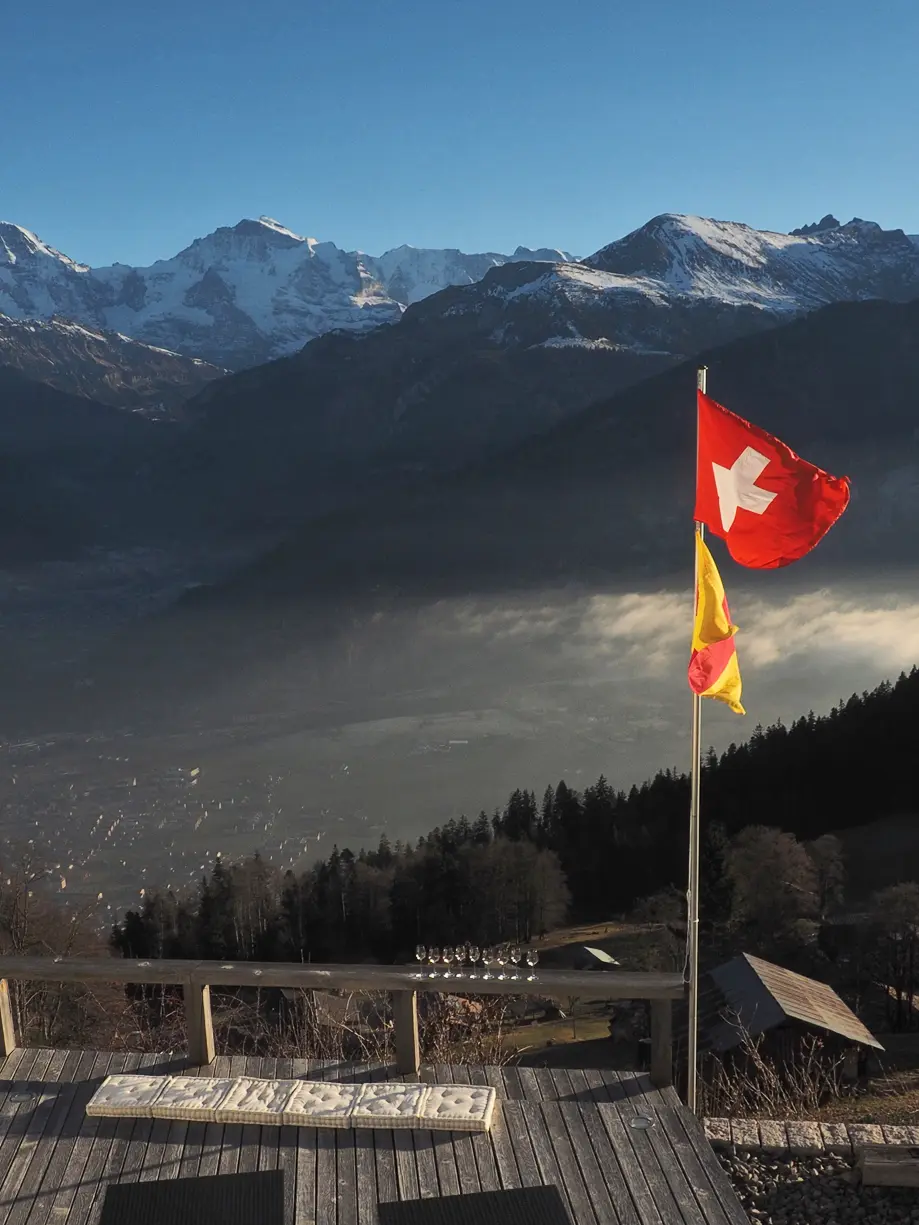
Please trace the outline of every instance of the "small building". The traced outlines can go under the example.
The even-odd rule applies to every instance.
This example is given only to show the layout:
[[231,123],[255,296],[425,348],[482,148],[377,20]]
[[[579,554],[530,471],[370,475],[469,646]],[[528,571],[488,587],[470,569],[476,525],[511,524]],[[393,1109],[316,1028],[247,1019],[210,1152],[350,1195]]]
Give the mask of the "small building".
[[[870,1053],[885,1048],[829,985],[745,953],[703,974],[699,982],[698,1053],[727,1057],[740,1054],[748,1039],[757,1040],[763,1053],[773,1058],[791,1060],[809,1037],[819,1037],[830,1058],[844,1057],[847,1076],[853,1078],[865,1067]],[[682,1002],[676,1011],[675,1040],[677,1067],[685,1063],[688,1013]]]
[[539,964],[548,968],[576,970],[580,971],[601,970],[613,970],[620,967],[620,963],[602,948],[574,944],[570,944],[540,951]]

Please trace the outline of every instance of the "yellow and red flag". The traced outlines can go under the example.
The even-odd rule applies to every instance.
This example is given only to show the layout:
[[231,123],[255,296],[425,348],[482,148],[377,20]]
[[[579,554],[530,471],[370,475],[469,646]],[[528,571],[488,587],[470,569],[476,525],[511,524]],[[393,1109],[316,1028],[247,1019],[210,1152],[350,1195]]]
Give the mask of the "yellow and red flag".
[[688,672],[689,686],[696,694],[726,702],[735,713],[745,714],[741,699],[742,685],[734,640],[737,629],[731,622],[725,591],[713,558],[697,529],[696,540],[697,560],[696,608],[692,644],[692,652]]

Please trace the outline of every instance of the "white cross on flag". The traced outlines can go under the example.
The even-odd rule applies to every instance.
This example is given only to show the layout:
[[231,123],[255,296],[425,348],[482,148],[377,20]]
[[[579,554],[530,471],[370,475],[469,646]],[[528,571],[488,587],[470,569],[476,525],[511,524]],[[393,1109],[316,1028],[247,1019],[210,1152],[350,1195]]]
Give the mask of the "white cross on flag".
[[777,568],[791,563],[810,551],[842,514],[849,501],[849,478],[836,478],[795,455],[782,441],[737,416],[699,391],[698,396],[698,456],[695,519],[726,541],[729,553],[740,564],[754,568]]

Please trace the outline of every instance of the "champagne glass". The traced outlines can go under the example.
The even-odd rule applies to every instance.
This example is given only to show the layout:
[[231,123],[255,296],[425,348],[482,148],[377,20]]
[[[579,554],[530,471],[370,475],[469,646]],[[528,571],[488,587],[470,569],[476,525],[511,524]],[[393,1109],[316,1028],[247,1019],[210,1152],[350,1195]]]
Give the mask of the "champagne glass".
[[[526,954],[526,963],[531,970],[535,968],[538,963],[539,957],[538,951],[534,948],[528,948]],[[536,973],[530,973],[527,980],[532,981],[536,979]]]
[[436,967],[441,955],[440,953],[440,949],[436,947],[433,947],[428,949],[428,959],[432,968],[429,974],[429,978],[436,978],[438,974]]
[[451,972],[449,968],[454,956],[454,952],[453,948],[449,946],[445,946],[441,953],[441,958],[445,966],[443,977],[447,978],[451,978]]
[[514,944],[509,951],[509,957],[514,969],[511,978],[516,980],[520,977],[517,971],[517,966],[521,959],[522,951],[520,945]]
[[493,977],[490,970],[491,965],[495,963],[495,950],[491,947],[486,947],[482,953],[482,960],[485,971],[483,975],[483,980],[489,980]]
[[[422,944],[418,944],[415,949],[415,958],[418,963],[424,963],[427,957],[427,951],[426,946]],[[421,977],[423,976],[421,972],[414,977]]]
[[506,945],[498,945],[495,951],[495,959],[499,968],[500,972],[497,976],[498,980],[505,980],[507,977],[504,972],[504,967],[507,960],[507,954]]
[[465,976],[464,971],[464,965],[467,955],[467,945],[456,945],[454,952],[457,965],[456,974],[457,979]]
[[472,945],[469,948],[469,958],[471,965],[469,977],[476,980],[479,977],[476,966],[480,958],[481,953],[478,946]]

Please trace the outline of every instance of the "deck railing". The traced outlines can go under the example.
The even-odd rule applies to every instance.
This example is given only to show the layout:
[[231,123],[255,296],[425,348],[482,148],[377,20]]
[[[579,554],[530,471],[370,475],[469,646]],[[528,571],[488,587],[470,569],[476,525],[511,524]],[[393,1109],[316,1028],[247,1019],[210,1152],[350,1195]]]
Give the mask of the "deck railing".
[[391,993],[396,1062],[400,1074],[417,1075],[421,1064],[417,1002],[418,992],[471,996],[486,995],[522,996],[554,999],[649,1000],[651,1016],[650,1077],[658,1088],[672,1084],[672,1002],[684,996],[684,982],[678,973],[539,969],[534,978],[432,978],[421,968],[406,966],[356,965],[326,965],[268,962],[231,962],[161,959],[0,957],[0,1053],[7,1056],[18,1046],[8,982],[105,983],[178,985],[182,986],[190,1060],[206,1066],[216,1057],[210,998],[210,987],[364,991]]

